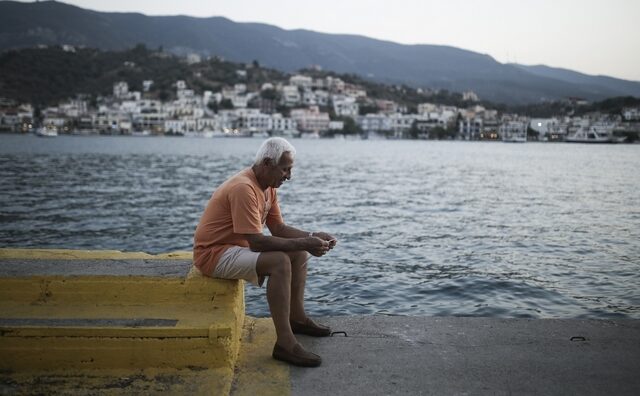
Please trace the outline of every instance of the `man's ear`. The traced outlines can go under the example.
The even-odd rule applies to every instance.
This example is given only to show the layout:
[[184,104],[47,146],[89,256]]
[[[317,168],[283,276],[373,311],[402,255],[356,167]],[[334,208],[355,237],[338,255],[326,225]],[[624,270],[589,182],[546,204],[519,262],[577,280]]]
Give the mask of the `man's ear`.
[[265,166],[272,166],[272,161],[273,163],[272,159],[267,157],[263,159],[262,164]]

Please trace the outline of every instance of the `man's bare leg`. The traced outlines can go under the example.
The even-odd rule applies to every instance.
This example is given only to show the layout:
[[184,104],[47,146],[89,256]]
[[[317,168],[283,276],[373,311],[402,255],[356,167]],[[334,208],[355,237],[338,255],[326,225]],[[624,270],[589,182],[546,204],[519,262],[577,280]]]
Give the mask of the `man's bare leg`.
[[291,291],[290,320],[299,323],[304,323],[307,318],[304,307],[304,296],[307,273],[307,262],[309,258],[309,254],[304,251],[287,252],[291,262]]
[[277,344],[290,351],[298,343],[291,329],[289,320],[291,304],[291,288],[292,268],[290,256],[282,252],[261,252],[257,261],[256,269],[258,276],[268,276],[267,291],[267,299],[277,335]]

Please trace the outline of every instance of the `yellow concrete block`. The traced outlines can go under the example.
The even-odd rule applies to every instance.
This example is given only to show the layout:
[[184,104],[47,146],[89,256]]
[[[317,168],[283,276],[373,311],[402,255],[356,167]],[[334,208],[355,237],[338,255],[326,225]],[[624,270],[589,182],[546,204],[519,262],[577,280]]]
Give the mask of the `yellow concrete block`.
[[199,368],[183,369],[110,370],[106,369],[94,370],[34,371],[23,373],[0,373],[1,394],[32,395],[151,395],[156,394],[181,396],[188,395],[202,395],[219,396],[228,395],[233,375],[233,370],[227,367],[204,370]]
[[116,250],[83,250],[61,249],[31,249],[9,248],[0,248],[0,260],[5,259],[27,259],[50,260],[65,259],[69,260],[94,259],[109,259],[113,260],[136,259],[170,259],[174,260],[185,259],[185,260],[192,259],[192,251],[179,251],[153,255],[142,252],[124,252]]
[[[244,321],[244,285],[242,281],[217,280],[205,277],[193,267],[186,278],[145,276],[32,276],[0,278],[0,382],[14,386],[15,393],[72,393],[76,391],[105,394],[136,394],[160,391],[169,394],[228,394],[240,345],[239,341]],[[67,260],[192,260],[191,252],[175,252],[158,255],[136,252],[41,249],[0,249],[0,260],[57,260],[56,266]]]
[[234,396],[285,396],[290,395],[291,391],[289,366],[285,363],[274,360],[271,355],[276,339],[275,330],[271,318],[257,318],[246,317],[243,329],[241,345],[236,365],[234,378],[230,394]]

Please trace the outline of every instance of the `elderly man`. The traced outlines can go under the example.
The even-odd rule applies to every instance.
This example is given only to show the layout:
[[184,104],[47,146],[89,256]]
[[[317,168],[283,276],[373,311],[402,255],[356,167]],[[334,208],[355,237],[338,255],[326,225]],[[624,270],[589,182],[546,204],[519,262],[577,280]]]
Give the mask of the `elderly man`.
[[[309,254],[319,257],[324,255],[336,245],[336,239],[327,233],[302,231],[284,223],[280,210],[276,191],[285,181],[290,179],[295,155],[295,148],[283,138],[270,138],[263,143],[257,152],[254,164],[228,179],[213,193],[199,222],[194,237],[194,262],[203,274],[216,278],[243,279],[259,286],[268,275],[267,299],[277,335],[277,339],[272,355],[275,359],[301,366],[317,366],[321,364],[320,356],[305,350],[296,340],[294,333],[315,336],[328,336],[331,329],[316,323],[307,317],[304,308],[304,292]],[[272,236],[262,234],[264,223],[269,229]]]

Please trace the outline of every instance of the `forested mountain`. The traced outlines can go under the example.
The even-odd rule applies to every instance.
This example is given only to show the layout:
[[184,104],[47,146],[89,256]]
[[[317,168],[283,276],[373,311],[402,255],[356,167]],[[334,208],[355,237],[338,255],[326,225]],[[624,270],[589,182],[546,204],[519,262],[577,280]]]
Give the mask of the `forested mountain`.
[[640,83],[607,77],[587,75],[537,66],[533,67],[499,63],[490,56],[447,46],[423,45],[404,45],[360,36],[327,34],[304,30],[284,30],[274,26],[252,23],[237,23],[221,17],[197,18],[182,16],[149,16],[133,13],[107,13],[91,11],[54,1],[31,3],[1,1],[0,6],[0,51],[39,45],[67,44],[113,50],[130,48],[140,43],[154,49],[159,47],[176,54],[195,53],[220,57],[237,62],[259,61],[262,65],[288,72],[315,65],[339,73],[352,73],[374,81],[453,91],[474,90],[482,99],[510,104],[522,104],[573,97],[598,100],[614,96],[640,96]]

